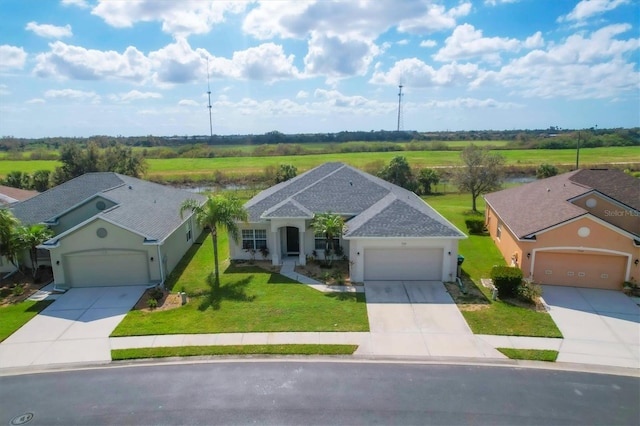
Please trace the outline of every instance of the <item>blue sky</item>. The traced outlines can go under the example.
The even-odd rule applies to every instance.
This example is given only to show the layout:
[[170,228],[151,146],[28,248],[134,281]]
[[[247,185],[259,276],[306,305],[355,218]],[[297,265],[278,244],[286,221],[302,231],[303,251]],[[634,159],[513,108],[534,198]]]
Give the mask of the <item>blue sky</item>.
[[403,85],[402,129],[423,131],[454,130],[573,128],[640,127],[640,58],[639,2],[635,0],[339,0],[293,1],[115,0],[1,0],[0,13],[0,135],[20,137],[116,135],[208,135],[207,67],[210,78],[214,134],[264,133],[275,130],[289,134],[365,130],[396,130],[399,84]]

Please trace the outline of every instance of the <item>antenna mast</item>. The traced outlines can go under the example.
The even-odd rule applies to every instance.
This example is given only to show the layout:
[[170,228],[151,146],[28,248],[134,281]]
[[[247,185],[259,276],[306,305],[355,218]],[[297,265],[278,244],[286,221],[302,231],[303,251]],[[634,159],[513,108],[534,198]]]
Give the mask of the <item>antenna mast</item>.
[[212,125],[212,113],[211,108],[212,110],[211,101],[210,79],[209,74],[209,61],[207,57],[207,84],[208,92],[207,90],[208,98],[208,109],[209,113],[210,135],[210,142],[211,142],[213,138]]
[[397,131],[400,131],[402,126],[402,95],[403,97],[402,92],[403,85],[401,84],[397,87],[399,87],[398,100],[398,105],[397,126]]

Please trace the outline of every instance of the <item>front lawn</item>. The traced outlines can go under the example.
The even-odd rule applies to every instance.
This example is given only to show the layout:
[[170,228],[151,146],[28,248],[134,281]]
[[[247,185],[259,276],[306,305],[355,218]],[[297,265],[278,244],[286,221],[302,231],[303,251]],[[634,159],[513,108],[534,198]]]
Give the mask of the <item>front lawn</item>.
[[[459,251],[465,258],[462,269],[465,277],[465,284],[471,289],[470,293],[477,293],[483,295],[481,302],[475,309],[470,309],[467,303],[462,304],[458,301],[462,313],[474,333],[479,334],[526,336],[545,337],[562,337],[561,333],[547,312],[537,312],[529,308],[517,306],[501,300],[491,301],[491,291],[481,285],[480,278],[489,278],[492,266],[497,265],[505,265],[505,261],[489,235],[469,235],[469,239],[459,241]],[[465,219],[472,217],[484,218],[483,213],[471,213],[471,196],[467,194],[447,194],[424,197],[426,201],[434,208],[464,232],[468,234],[465,224]],[[485,205],[484,201],[480,196],[477,200],[477,207],[480,212],[484,211]]]
[[52,303],[54,301],[48,300],[46,301],[26,301],[16,304],[3,307],[0,308],[0,342],[3,341],[16,331],[40,312]]
[[559,352],[555,350],[522,349],[504,348],[497,348],[498,352],[499,351],[511,359],[524,360],[530,360],[550,362],[556,362]]
[[[168,280],[167,287],[177,291],[185,291],[189,297],[189,303],[176,309],[156,312],[131,311],[113,332],[111,336],[247,332],[338,331],[369,331],[368,321],[364,294],[342,293],[322,293],[291,280],[279,274],[246,264],[230,266],[228,262],[221,263],[220,286],[216,288],[213,277],[213,253],[211,237],[198,239],[200,244],[194,246]],[[219,236],[221,260],[228,258],[228,248],[225,234]]]

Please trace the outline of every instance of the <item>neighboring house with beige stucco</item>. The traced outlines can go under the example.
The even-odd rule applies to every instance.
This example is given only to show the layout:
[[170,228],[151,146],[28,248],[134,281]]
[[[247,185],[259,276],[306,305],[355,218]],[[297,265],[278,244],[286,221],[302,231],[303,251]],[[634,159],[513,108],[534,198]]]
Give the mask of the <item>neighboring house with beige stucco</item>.
[[39,247],[46,257],[39,262],[52,267],[56,286],[60,288],[99,286],[138,285],[161,285],[202,231],[196,223],[192,213],[187,210],[182,218],[179,209],[186,199],[195,199],[204,202],[205,198],[189,192],[111,172],[102,172],[82,175],[22,202],[11,205],[10,210],[24,224],[44,224],[54,232],[55,236]]
[[559,285],[621,290],[624,281],[640,281],[640,180],[618,170],[608,169],[582,169],[485,195],[486,207],[486,227],[508,264],[520,267],[528,278],[539,284]]
[[292,179],[262,191],[245,204],[249,217],[248,223],[240,223],[241,241],[229,240],[231,259],[251,259],[250,250],[259,250],[266,247],[273,265],[280,265],[288,258],[303,266],[307,258],[315,253],[320,258],[324,257],[325,236],[315,234],[310,224],[316,214],[329,212],[341,215],[345,221],[345,233],[335,240],[350,263],[350,279],[354,282],[381,280],[406,281],[450,281],[455,279],[457,266],[458,241],[466,236],[414,193],[343,163],[334,162],[323,164]]

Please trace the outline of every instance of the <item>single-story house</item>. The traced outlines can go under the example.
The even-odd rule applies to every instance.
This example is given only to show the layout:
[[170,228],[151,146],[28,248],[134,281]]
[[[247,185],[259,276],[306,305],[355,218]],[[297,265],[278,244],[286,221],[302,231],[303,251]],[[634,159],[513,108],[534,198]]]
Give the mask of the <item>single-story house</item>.
[[307,258],[315,253],[322,259],[325,246],[325,235],[316,235],[310,224],[316,214],[329,212],[341,215],[345,221],[345,230],[336,242],[350,262],[350,277],[353,282],[377,280],[420,280],[449,281],[455,279],[457,266],[458,241],[466,237],[462,232],[412,192],[342,163],[334,162],[324,164],[261,192],[245,204],[249,217],[248,223],[241,223],[241,242],[230,241],[230,255],[232,259],[250,259],[248,250],[259,250],[265,246],[273,265],[280,265],[285,258],[294,258],[298,264],[305,265]]
[[204,197],[185,191],[110,172],[85,174],[46,191],[34,197],[11,206],[12,213],[24,224],[45,224],[56,233],[54,237],[40,246],[48,254],[42,263],[51,265],[56,286],[62,288],[95,286],[146,285],[162,284],[201,232],[191,211],[184,211],[184,218],[180,214],[181,203],[189,198],[205,201]]
[[639,281],[640,272],[640,180],[618,170],[600,169],[582,169],[485,195],[486,207],[486,227],[507,262],[522,269],[525,276],[537,283],[543,284],[610,289],[622,289],[624,281]]
[[0,207],[2,207],[21,201],[31,198],[39,194],[37,191],[21,189],[2,185],[0,185]]

